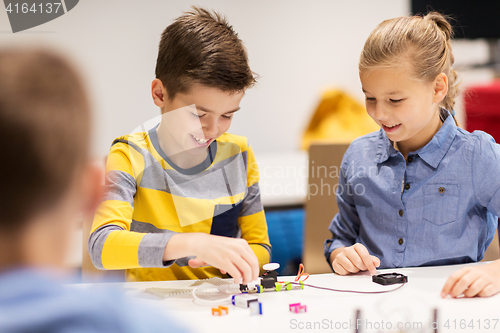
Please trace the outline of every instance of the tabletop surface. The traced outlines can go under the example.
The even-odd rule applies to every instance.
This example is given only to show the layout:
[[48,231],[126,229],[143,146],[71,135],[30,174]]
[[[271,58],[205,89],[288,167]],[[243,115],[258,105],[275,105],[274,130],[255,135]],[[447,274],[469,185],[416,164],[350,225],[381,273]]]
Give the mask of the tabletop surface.
[[[440,298],[440,292],[446,280],[451,273],[465,265],[379,270],[379,273],[400,273],[408,276],[408,283],[394,291],[376,294],[362,294],[315,289],[306,285],[303,290],[294,290],[254,294],[262,304],[262,315],[251,315],[250,310],[232,305],[227,299],[212,303],[196,301],[190,292],[162,298],[146,293],[146,288],[184,288],[193,281],[136,282],[108,284],[124,288],[126,293],[140,301],[157,306],[183,323],[194,332],[260,332],[264,330],[268,332],[327,331],[338,332],[500,332],[500,295],[487,298]],[[359,291],[390,291],[401,285],[382,286],[372,282],[371,276],[367,272],[349,276],[340,276],[333,274],[325,274],[311,275],[304,283],[320,287]],[[307,306],[307,312],[299,313],[290,312],[289,304],[300,303]],[[220,305],[228,307],[228,315],[213,316],[211,309]],[[278,276],[278,281],[293,281],[295,277],[287,276]],[[92,288],[93,284],[81,284],[73,287],[82,288]],[[434,309],[438,310],[435,318]]]

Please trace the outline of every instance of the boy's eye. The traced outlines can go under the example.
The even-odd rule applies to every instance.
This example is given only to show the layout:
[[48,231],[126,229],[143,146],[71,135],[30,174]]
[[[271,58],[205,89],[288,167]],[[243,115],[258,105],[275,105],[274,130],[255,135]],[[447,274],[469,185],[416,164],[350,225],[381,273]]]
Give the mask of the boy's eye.
[[376,99],[372,97],[366,97],[366,101],[375,101]]
[[200,115],[192,113],[190,114],[194,117],[192,118],[201,118],[205,115],[203,114],[204,115]]
[[389,100],[393,103],[398,103],[404,100],[402,99],[391,99]]
[[232,114],[230,115],[222,115],[223,118],[230,119],[232,118]]

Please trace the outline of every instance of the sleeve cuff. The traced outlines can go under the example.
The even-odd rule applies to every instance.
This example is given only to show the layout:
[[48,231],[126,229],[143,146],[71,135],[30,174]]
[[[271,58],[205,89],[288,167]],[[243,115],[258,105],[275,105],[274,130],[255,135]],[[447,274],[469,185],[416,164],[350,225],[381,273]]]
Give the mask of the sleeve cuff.
[[163,256],[166,246],[171,237],[176,233],[172,231],[167,231],[163,233],[149,233],[144,236],[141,241],[139,245],[138,252],[138,259],[140,267],[157,267],[162,268],[169,267],[175,263],[175,260],[164,261]]
[[187,256],[189,257],[184,257],[176,259],[175,261],[179,267],[189,266],[188,265],[189,260],[196,258],[194,257],[196,256]]
[[336,249],[342,247],[346,247],[354,245],[354,244],[346,240],[335,239],[333,240],[329,239],[325,241],[325,250],[324,254],[327,262],[332,270],[333,271],[334,271],[330,261],[330,257],[332,252]]

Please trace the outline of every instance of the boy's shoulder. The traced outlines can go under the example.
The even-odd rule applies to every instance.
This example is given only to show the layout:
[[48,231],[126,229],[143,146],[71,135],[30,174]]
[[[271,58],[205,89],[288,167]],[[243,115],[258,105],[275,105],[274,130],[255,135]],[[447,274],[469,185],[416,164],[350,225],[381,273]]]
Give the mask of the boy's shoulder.
[[[113,141],[112,145],[119,143],[123,143],[129,145],[135,145],[141,148],[146,148],[150,146],[151,140],[149,133],[145,131],[143,132],[138,132],[125,135],[118,137]],[[248,139],[244,136],[228,133],[223,133],[218,139],[217,137],[217,142],[221,144],[233,144],[238,146],[244,151],[248,150],[249,146]]]
[[113,140],[112,146],[117,145],[115,144],[122,143],[128,145],[134,146],[134,145],[139,147],[142,148],[146,148],[148,147],[151,140],[149,136],[149,132],[135,132],[137,133],[133,133],[121,136]]
[[218,139],[217,137],[217,142],[218,142],[220,146],[232,146],[237,145],[235,146],[239,147],[242,152],[245,151],[249,150],[249,148],[248,139],[244,136],[237,135],[229,133],[223,133]]
[[251,148],[246,137],[229,133],[225,133],[217,138],[217,150],[216,157],[214,161],[214,164],[221,161],[226,160],[228,161],[233,159],[237,156],[241,156],[243,159],[243,161],[247,161],[249,151],[252,156]]
[[[124,154],[128,156],[133,155],[135,150],[136,151],[143,156],[151,154],[158,160],[162,158],[153,147],[155,146],[155,141],[150,137],[150,132],[144,131],[146,132],[138,132],[118,137],[113,141],[110,154],[116,153],[120,154]],[[228,133],[224,133],[216,140],[217,144],[217,156],[216,160],[225,159],[241,153],[245,156],[252,151],[251,147],[249,146],[248,139],[244,136]]]

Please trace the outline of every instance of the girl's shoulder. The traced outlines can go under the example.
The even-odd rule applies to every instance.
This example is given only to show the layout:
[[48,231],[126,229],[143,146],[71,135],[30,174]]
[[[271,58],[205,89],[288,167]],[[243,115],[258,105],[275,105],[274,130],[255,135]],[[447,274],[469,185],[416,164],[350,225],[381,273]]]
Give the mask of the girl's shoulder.
[[483,164],[487,165],[494,164],[498,164],[500,160],[500,145],[496,143],[493,137],[489,134],[483,131],[477,130],[471,133],[463,129],[458,128],[456,139],[456,141],[461,143],[465,149],[464,152],[470,159],[471,163],[476,164]]
[[364,164],[370,161],[374,161],[377,155],[382,151],[387,149],[387,142],[385,141],[381,131],[376,131],[359,137],[352,141],[347,150],[344,156],[342,164],[358,163]]
[[349,149],[358,149],[369,148],[384,143],[383,135],[381,130],[377,130],[379,131],[372,132],[354,139],[350,145]]
[[461,128],[457,128],[457,140],[462,141],[472,149],[474,150],[478,148],[485,147],[500,147],[495,141],[493,137],[489,134],[485,132],[480,130],[476,130],[472,132],[469,132]]

